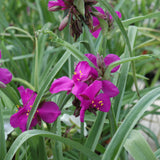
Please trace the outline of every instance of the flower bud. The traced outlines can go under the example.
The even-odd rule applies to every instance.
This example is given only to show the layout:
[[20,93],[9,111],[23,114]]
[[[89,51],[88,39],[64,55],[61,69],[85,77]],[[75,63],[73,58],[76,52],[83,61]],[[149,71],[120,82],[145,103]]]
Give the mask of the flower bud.
[[69,20],[69,15],[67,15],[62,21],[59,27],[59,29],[60,31],[64,29],[67,25]]
[[53,7],[48,7],[48,11],[57,11],[61,9],[61,7],[59,6],[51,6]]

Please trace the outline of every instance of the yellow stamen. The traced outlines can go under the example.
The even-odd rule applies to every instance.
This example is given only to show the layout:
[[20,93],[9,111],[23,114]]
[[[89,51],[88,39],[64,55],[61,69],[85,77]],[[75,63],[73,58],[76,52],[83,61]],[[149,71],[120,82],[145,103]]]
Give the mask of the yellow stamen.
[[19,108],[19,105],[16,105],[17,108]]
[[81,80],[77,78],[78,82],[79,81]]
[[94,102],[95,101],[92,101],[92,105]]
[[78,73],[74,72],[74,76],[75,75]]
[[96,104],[94,104],[94,107],[96,107]]
[[30,108],[32,108],[32,105],[30,105]]
[[18,112],[18,110],[15,111]]
[[30,114],[26,113],[27,116]]
[[99,104],[103,103],[101,102],[103,101],[99,101]]
[[97,107],[97,110],[99,110],[99,107]]
[[37,110],[36,112],[38,113],[40,111]]
[[82,73],[80,69],[79,73]]
[[101,106],[103,106],[103,103],[101,103]]

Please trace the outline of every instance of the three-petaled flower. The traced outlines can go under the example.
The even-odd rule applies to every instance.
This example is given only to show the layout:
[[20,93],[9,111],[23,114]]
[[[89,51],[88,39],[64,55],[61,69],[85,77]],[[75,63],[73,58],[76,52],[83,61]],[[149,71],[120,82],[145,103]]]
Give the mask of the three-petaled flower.
[[[113,54],[109,54],[104,58],[101,56],[97,55],[97,58],[96,56],[89,53],[84,55],[95,65],[95,68],[91,67],[86,60],[78,63],[75,69],[74,74],[71,79],[65,76],[55,80],[52,84],[50,90],[51,94],[57,93],[63,91],[67,91],[67,93],[71,93],[75,95],[75,100],[72,102],[76,109],[74,113],[75,116],[79,116],[80,114],[80,118],[81,122],[84,122],[84,115],[86,110],[87,110],[95,114],[97,110],[99,110],[103,112],[108,112],[110,109],[111,103],[110,98],[117,96],[119,92],[118,88],[111,82],[110,81],[105,79],[104,76],[105,71],[110,64],[121,59],[118,56]],[[119,68],[120,66],[118,65],[111,70],[111,73],[116,72]]]
[[[26,127],[29,114],[31,110],[33,104],[37,96],[37,93],[30,89],[24,89],[24,87],[22,86],[18,88],[20,95],[22,100],[23,106],[17,106],[18,110],[17,110],[18,112],[12,115],[10,119],[10,123],[12,127],[16,128],[19,127],[22,131],[22,132],[26,130]],[[51,101],[47,102],[44,102],[40,103],[36,112],[32,120],[30,127],[30,129],[36,125],[37,123],[40,124],[41,124],[41,119],[46,122],[49,123],[53,123],[61,113],[57,104]]]
[[[4,68],[0,68],[0,88],[2,88],[6,87],[6,83],[7,85],[12,79],[12,75],[10,71],[8,69]],[[0,51],[0,60],[1,58],[1,49]]]

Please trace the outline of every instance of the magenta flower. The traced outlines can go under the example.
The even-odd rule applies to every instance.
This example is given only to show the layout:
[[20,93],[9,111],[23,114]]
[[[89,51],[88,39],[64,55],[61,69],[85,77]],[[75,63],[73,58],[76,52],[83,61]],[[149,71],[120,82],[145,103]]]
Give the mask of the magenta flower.
[[57,93],[63,91],[67,91],[67,93],[73,92],[72,93],[77,96],[78,96],[78,94],[84,87],[88,86],[85,82],[89,82],[94,80],[98,77],[98,73],[93,67],[89,66],[88,62],[84,61],[78,63],[75,69],[74,75],[73,75],[72,79],[68,78],[69,77],[64,76],[60,78],[55,80],[52,84],[50,90],[50,91],[52,94]]
[[[12,75],[10,71],[8,69],[4,68],[0,68],[0,88],[2,88],[6,87],[6,83],[7,85],[12,79]],[[1,50],[0,52],[0,60],[1,58]]]
[[48,10],[51,11],[63,10],[67,9],[67,5],[65,4],[63,0],[59,0],[55,1],[49,1],[48,4]]
[[[95,66],[99,68],[103,68],[103,62],[106,68],[107,67],[112,63],[119,60],[121,59],[116,55],[114,54],[108,54],[105,58],[101,57],[98,55],[97,54],[97,58],[95,55],[88,53],[89,54],[85,54],[85,55]],[[117,71],[120,67],[120,65],[119,65],[115,67],[111,70],[111,73],[113,73]]]
[[[18,112],[12,115],[10,119],[10,123],[12,127],[16,128],[19,127],[22,131],[22,132],[26,130],[26,127],[29,114],[31,110],[33,104],[37,96],[37,93],[28,88],[26,89],[25,90],[23,86],[19,87],[18,89],[22,100],[23,106],[17,106],[18,110]],[[56,103],[49,101],[51,102],[44,102],[40,103],[40,104],[35,114],[33,119],[32,120],[30,127],[30,129],[36,125],[37,123],[40,124],[41,124],[41,119],[46,122],[49,123],[53,123],[61,113],[61,112],[59,109],[59,108]]]
[[[86,110],[90,110],[89,111],[94,113],[95,111],[99,110],[103,112],[108,112],[110,109],[111,104],[110,97],[113,97],[118,95],[119,93],[119,91],[117,87],[109,81],[106,80],[102,81],[95,80],[92,84],[85,89],[80,95],[83,98],[79,101],[81,101],[81,107],[82,107],[80,111],[80,118],[81,122],[84,122],[84,115]],[[103,90],[103,94],[102,92]]]
[[[100,13],[99,18],[101,18],[107,21],[107,22],[109,26],[110,28],[113,22],[113,19],[111,15],[107,12],[103,12],[105,11],[100,7],[94,7],[99,13],[99,15]],[[98,37],[102,29],[100,25],[100,23],[97,17],[93,16],[93,23],[94,29],[91,31],[90,31],[95,38],[99,38]],[[116,12],[118,17],[121,18],[121,13],[118,11],[114,11]]]
[[[67,94],[71,93],[75,95],[75,98],[72,103],[76,108],[74,114],[75,116],[79,116],[80,114],[80,118],[81,122],[84,122],[84,117],[86,109],[87,110],[92,113],[96,114],[96,111],[99,110],[103,112],[108,112],[110,109],[111,104],[110,99],[112,97],[116,97],[119,93],[119,91],[117,87],[111,82],[107,80],[103,80],[104,78],[105,69],[113,62],[120,59],[117,55],[111,54],[108,55],[104,58],[98,55],[97,57],[91,54],[86,54],[85,56],[95,65],[96,69],[90,66],[89,65],[87,61],[83,61],[78,63],[75,69],[74,76],[73,74],[72,79],[71,79],[65,76],[55,80],[52,84],[50,90],[51,94],[57,93],[63,91],[67,91]],[[116,72],[119,68],[119,66],[114,67],[111,72]],[[98,73],[100,72],[101,74]]]

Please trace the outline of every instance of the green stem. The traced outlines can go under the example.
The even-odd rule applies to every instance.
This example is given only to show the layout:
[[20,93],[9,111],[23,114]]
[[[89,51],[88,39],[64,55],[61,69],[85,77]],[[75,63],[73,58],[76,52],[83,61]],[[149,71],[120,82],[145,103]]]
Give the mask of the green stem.
[[[84,122],[81,122],[81,143],[83,146],[84,138]],[[84,160],[85,156],[83,153],[80,153],[80,160]]]
[[113,136],[117,129],[117,125],[114,111],[111,105],[111,108],[108,114],[109,121],[110,123],[109,122],[110,125],[111,135],[113,138]]
[[38,91],[38,81],[39,83],[38,79],[39,75],[39,72],[38,67],[39,69],[38,64],[38,42],[36,37],[35,40],[36,44],[36,48],[35,61],[35,65],[34,78],[34,82],[35,90]]
[[6,152],[6,147],[5,138],[4,127],[3,118],[2,109],[1,96],[0,98],[0,154],[1,158],[0,159],[2,159],[3,160],[5,156]]
[[12,81],[19,82],[23,84],[27,87],[35,91],[35,88],[27,81],[21,78],[12,78]]

